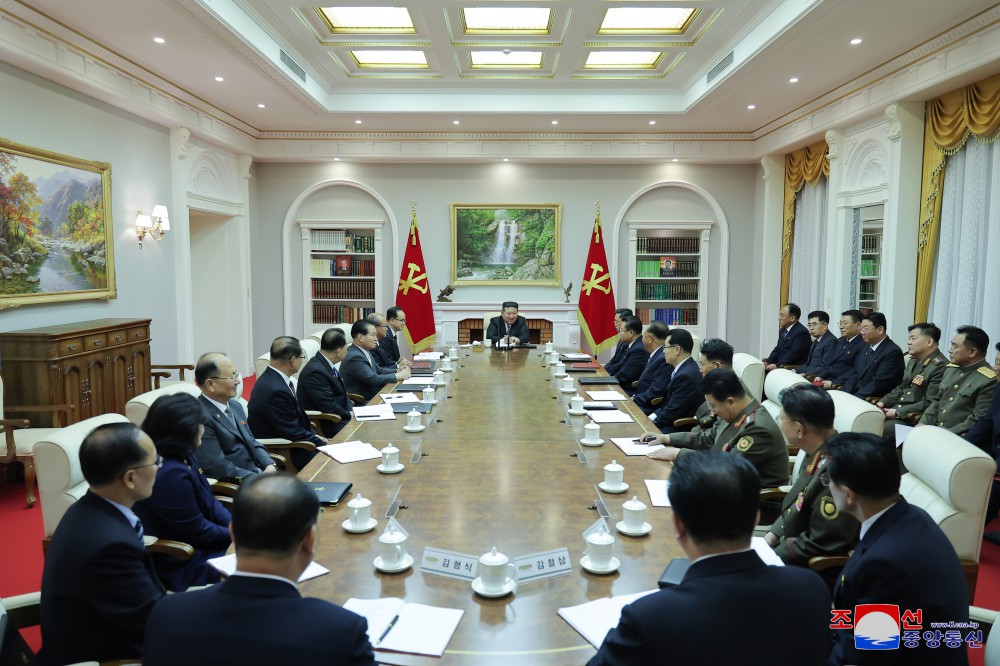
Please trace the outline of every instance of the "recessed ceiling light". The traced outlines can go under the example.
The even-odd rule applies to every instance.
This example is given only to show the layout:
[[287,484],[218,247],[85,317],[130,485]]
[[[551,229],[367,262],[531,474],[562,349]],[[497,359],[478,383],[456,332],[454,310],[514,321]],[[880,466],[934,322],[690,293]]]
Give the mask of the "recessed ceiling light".
[[505,162],[509,162],[509,158],[502,158],[502,161]]
[[551,123],[553,125],[558,125],[559,123],[559,121],[557,120],[552,120]]
[[165,43],[165,39],[161,37],[157,36],[153,38],[153,41],[157,44],[163,44]]
[[673,158],[671,161],[675,163],[679,161],[679,159],[677,158]]
[[260,104],[257,104],[257,108],[262,109],[266,108],[266,105],[262,103],[258,103]]
[[333,161],[338,162],[342,159],[338,157],[334,157],[333,160]]
[[452,121],[453,125],[459,125],[460,123],[460,121],[458,120],[454,120]]
[[789,79],[789,83],[792,84],[796,83],[800,80],[796,77],[792,77]]
[[753,110],[757,107],[755,105],[751,104],[747,106],[748,111],[749,110]]
[[215,76],[214,79],[217,82],[223,82],[224,80],[225,79],[221,76]]
[[853,45],[857,45],[861,44],[863,40],[860,38],[854,38],[850,40],[850,44]]
[[362,120],[358,119],[357,119],[353,122],[358,125],[362,124]]
[[656,123],[656,121],[654,120],[650,120],[649,123],[649,125],[655,125]]

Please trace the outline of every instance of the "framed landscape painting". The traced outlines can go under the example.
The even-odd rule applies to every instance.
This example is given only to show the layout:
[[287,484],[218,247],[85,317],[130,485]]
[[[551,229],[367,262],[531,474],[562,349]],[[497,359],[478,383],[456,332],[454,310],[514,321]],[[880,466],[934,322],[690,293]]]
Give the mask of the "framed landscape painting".
[[523,284],[560,286],[559,240],[561,216],[561,204],[542,204],[538,205],[508,204],[487,205],[473,204],[451,204],[452,235],[453,241],[452,284]]
[[105,163],[89,161],[37,149],[0,139],[0,310],[30,304],[89,299],[116,299],[111,210],[111,166]]

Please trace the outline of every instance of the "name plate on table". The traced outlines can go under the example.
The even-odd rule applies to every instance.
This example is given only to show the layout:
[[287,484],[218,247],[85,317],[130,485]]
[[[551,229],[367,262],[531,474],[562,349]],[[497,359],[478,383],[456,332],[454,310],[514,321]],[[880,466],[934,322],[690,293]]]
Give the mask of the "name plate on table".
[[514,559],[518,583],[521,584],[529,581],[540,580],[570,573],[573,569],[567,547],[561,548],[523,556]]
[[432,547],[425,547],[421,562],[421,571],[423,572],[471,582],[475,579],[478,563],[478,556],[449,551]]

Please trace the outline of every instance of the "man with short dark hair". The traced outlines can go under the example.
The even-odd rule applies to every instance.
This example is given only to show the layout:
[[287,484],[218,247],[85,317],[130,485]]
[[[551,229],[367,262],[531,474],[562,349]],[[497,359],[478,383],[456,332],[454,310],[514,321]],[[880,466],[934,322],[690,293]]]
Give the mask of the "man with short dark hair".
[[674,368],[661,405],[650,417],[651,421],[658,426],[662,433],[670,433],[678,431],[673,424],[678,419],[693,416],[704,397],[700,392],[701,375],[695,362],[691,357],[693,349],[693,339],[690,333],[683,329],[676,328],[669,331],[664,349],[664,362],[670,365]]
[[908,326],[908,351],[910,355],[900,384],[880,400],[876,405],[885,411],[886,419],[883,429],[883,435],[894,438],[896,420],[912,423],[930,406],[928,397],[938,391],[948,359],[940,350],[938,344],[941,334],[940,329],[932,323],[923,322]]
[[[994,389],[992,400],[986,414],[979,418],[965,436],[968,441],[978,446],[993,457],[1000,465],[1000,391]],[[997,514],[1000,509],[1000,481],[995,479],[991,491],[985,522],[990,522]],[[990,532],[984,537],[1000,546],[1000,532]],[[1000,343],[996,343],[997,352],[994,365],[994,372],[1000,372]]]
[[616,377],[620,386],[627,391],[631,389],[631,385],[638,379],[646,365],[649,355],[642,342],[642,323],[640,319],[634,316],[627,316],[622,322],[622,326],[620,330],[620,338],[625,347],[624,353],[620,357],[617,363],[611,362],[604,367],[610,376]]
[[372,357],[379,366],[386,367],[393,367],[397,365],[396,359],[391,359],[389,351],[383,347],[382,341],[386,339],[388,334],[389,328],[386,318],[382,315],[378,313],[373,313],[364,318],[375,327],[377,338],[377,343],[375,347],[371,352]]
[[100,426],[87,435],[78,452],[82,474],[90,486],[86,494],[70,506],[60,521],[45,557],[41,589],[40,621],[43,646],[36,659],[39,665],[58,665],[87,661],[101,662],[138,657],[141,653],[149,615],[165,593],[156,575],[153,563],[143,544],[141,523],[132,509],[133,503],[151,497],[158,469],[162,463],[150,438],[135,425],[128,423],[113,423]]
[[984,417],[989,409],[997,383],[997,374],[986,359],[990,339],[983,329],[972,326],[960,326],[950,344],[950,363],[945,368],[939,388],[933,395],[928,395],[929,404],[920,421],[921,425],[931,424],[945,428],[959,435],[963,435],[971,429],[976,422]]
[[321,425],[324,437],[332,438],[350,422],[353,412],[353,408],[343,381],[336,367],[344,358],[347,352],[347,342],[342,330],[335,328],[325,330],[321,338],[321,345],[319,353],[309,360],[299,374],[297,398],[303,409],[318,411],[340,417],[340,423],[323,420]]
[[855,358],[860,351],[864,343],[859,331],[859,327],[863,319],[863,315],[859,310],[851,309],[843,312],[839,321],[839,328],[841,335],[830,354],[825,367],[815,373],[816,377],[814,381],[821,382],[824,388],[831,388],[835,385],[842,385],[853,371]]
[[489,339],[494,347],[499,346],[502,340],[504,346],[515,346],[519,344],[527,344],[529,340],[529,331],[524,317],[518,314],[519,307],[517,302],[510,301],[502,303],[502,312],[500,316],[491,318],[484,340]]
[[805,363],[794,369],[796,373],[804,375],[815,375],[827,365],[828,359],[832,354],[838,340],[829,330],[829,315],[826,311],[816,310],[808,314],[807,321],[807,327],[812,339]]
[[231,530],[237,558],[237,571],[219,584],[206,589],[170,596],[150,617],[142,664],[149,666],[166,666],[209,662],[223,666],[241,666],[245,664],[300,664],[375,665],[365,619],[327,601],[300,596],[296,581],[315,556],[319,504],[315,492],[293,476],[271,474],[242,485],[233,504]]
[[[699,372],[703,377],[715,369],[733,369],[734,348],[724,340],[714,338],[710,338],[702,342],[698,363]],[[689,432],[693,434],[714,428],[718,424],[718,419],[711,409],[707,402],[703,401],[698,407],[694,416],[698,424]]]
[[[840,433],[826,443],[828,461],[819,479],[828,485],[838,511],[852,515],[861,523],[860,540],[843,569],[834,590],[834,608],[854,611],[856,606],[866,604],[897,604],[901,614],[907,611],[919,612],[922,627],[948,626],[952,622],[968,622],[970,597],[960,561],[947,537],[924,510],[908,504],[899,494],[900,472],[895,445],[873,434]],[[921,639],[915,648],[902,645],[890,654],[895,658],[887,661],[888,652],[859,649],[857,643],[866,640],[857,629],[834,629],[830,665],[903,663],[916,666],[968,665],[968,655],[964,648],[929,647]]]
[[904,370],[903,352],[887,335],[887,323],[883,313],[873,312],[865,316],[859,330],[867,346],[856,357],[853,371],[843,386],[842,390],[862,398],[882,397],[891,391],[901,380]]
[[388,326],[385,337],[379,339],[379,344],[383,349],[385,354],[392,364],[398,364],[409,365],[412,363],[407,359],[402,357],[398,342],[401,333],[406,324],[406,316],[404,311],[399,306],[394,306],[387,309],[386,318]]
[[783,500],[779,516],[768,529],[764,537],[785,563],[807,567],[810,558],[823,555],[844,555],[856,544],[859,526],[855,517],[837,510],[828,487],[819,482],[819,476],[828,460],[824,444],[836,433],[833,426],[835,413],[834,402],[828,393],[821,388],[806,384],[798,384],[785,389],[781,392],[780,428],[788,443],[806,452],[798,476]]
[[366,402],[370,400],[387,384],[397,382],[410,376],[410,369],[406,367],[399,369],[379,365],[371,353],[377,345],[377,333],[374,326],[365,319],[353,324],[351,331],[353,342],[349,347],[341,364],[340,373],[348,393],[360,394]]
[[663,396],[674,368],[664,362],[664,344],[670,329],[664,322],[654,320],[647,326],[642,338],[643,345],[649,356],[641,375],[637,381],[632,401],[648,416],[654,409],[651,401]]
[[[817,574],[802,568],[767,566],[749,546],[757,516],[760,481],[753,466],[744,457],[705,452],[694,452],[676,461],[667,492],[672,506],[672,524],[680,544],[692,564],[680,584],[651,593],[624,607],[617,627],[611,630],[588,666],[624,666],[668,663],[717,665],[766,662],[758,655],[774,655],[776,640],[788,662],[803,666],[825,665],[829,650],[830,595]],[[761,603],[780,610],[780,621],[761,609]],[[724,635],[719,634],[720,612],[734,621],[725,621]]]
[[767,357],[762,359],[767,373],[778,367],[789,365],[800,365],[806,361],[808,355],[811,338],[807,329],[800,321],[801,309],[795,303],[788,303],[782,307],[779,313],[779,334],[777,344]]
[[620,363],[623,356],[627,348],[627,346],[622,339],[621,332],[624,319],[633,315],[632,309],[627,308],[617,308],[614,313],[614,325],[619,335],[613,356],[604,366],[606,371],[609,366],[613,366]]

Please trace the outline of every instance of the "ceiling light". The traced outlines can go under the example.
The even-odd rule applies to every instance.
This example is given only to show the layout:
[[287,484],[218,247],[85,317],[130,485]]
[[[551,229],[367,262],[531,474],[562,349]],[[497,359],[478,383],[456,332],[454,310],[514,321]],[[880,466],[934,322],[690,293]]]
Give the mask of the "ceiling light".
[[509,162],[509,158],[502,158],[502,161],[505,162]]
[[673,158],[671,161],[675,163],[679,161],[679,159],[677,158]]
[[654,120],[650,120],[649,123],[649,125],[655,125],[656,123],[656,121]]
[[551,8],[511,7],[467,7],[462,9],[462,15],[465,34],[472,34],[496,33],[503,34],[547,34],[549,31]]
[[459,125],[460,123],[460,121],[458,120],[454,120],[452,121],[453,125]]
[[594,51],[589,54],[585,65],[585,69],[651,69],[656,67],[663,55],[662,51]]
[[792,84],[799,82],[799,79],[796,77],[792,77],[789,79],[789,83]]
[[428,68],[425,52],[421,50],[356,50],[350,52],[355,61],[359,67],[402,68]]
[[598,34],[678,34],[682,33],[696,13],[696,9],[688,8],[655,8],[633,7],[608,8]]
[[355,33],[366,32],[389,33],[414,33],[415,29],[408,11],[405,7],[325,7],[318,10],[325,19],[333,33]]
[[472,68],[540,68],[542,64],[542,51],[512,51],[508,48],[500,51],[473,51],[469,54]]
[[333,161],[338,162],[342,159],[338,157],[334,157],[333,160]]
[[748,111],[749,110],[753,110],[757,107],[753,104],[751,104],[747,106]]
[[258,103],[260,104],[257,104],[257,108],[262,109],[266,108],[266,105],[262,103]]
[[362,120],[361,119],[357,119],[353,122],[358,125],[362,124]]
[[165,39],[161,37],[157,36],[153,38],[153,41],[158,44],[163,44],[165,43]]
[[225,79],[221,76],[215,76],[214,79],[217,82],[223,82],[224,80]]
[[857,45],[861,44],[863,40],[860,38],[854,38],[850,40],[850,44],[853,45]]
[[559,123],[559,121],[557,120],[552,120],[551,123],[553,125],[558,125]]

